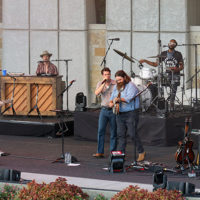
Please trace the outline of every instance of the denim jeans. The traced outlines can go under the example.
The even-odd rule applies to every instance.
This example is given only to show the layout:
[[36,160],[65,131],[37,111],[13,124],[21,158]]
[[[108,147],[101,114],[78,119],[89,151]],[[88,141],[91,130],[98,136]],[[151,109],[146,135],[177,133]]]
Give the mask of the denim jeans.
[[144,151],[144,149],[137,131],[137,127],[139,120],[139,111],[131,111],[127,112],[121,113],[116,117],[117,127],[117,133],[118,145],[117,150],[119,150],[125,153],[125,151],[127,140],[127,135],[129,135],[134,143],[134,139],[135,140],[138,153],[143,153]]
[[98,124],[98,146],[97,153],[104,153],[104,144],[106,129],[108,123],[109,121],[110,129],[110,151],[112,151],[116,150],[116,141],[117,137],[116,124],[116,115],[114,114],[113,113],[112,109],[110,109],[102,108],[100,112]]

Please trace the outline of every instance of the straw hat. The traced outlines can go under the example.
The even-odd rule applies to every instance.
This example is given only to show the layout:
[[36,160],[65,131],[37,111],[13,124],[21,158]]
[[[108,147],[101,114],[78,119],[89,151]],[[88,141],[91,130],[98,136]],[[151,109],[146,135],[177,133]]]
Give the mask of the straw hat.
[[47,51],[43,51],[43,53],[39,56],[42,57],[45,55],[48,55],[50,57],[53,55],[50,53],[46,50]]

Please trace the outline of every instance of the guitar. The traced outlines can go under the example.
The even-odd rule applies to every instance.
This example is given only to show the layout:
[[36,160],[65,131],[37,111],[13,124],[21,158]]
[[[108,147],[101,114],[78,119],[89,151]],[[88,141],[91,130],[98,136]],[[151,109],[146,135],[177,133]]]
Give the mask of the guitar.
[[[117,115],[119,114],[119,106],[120,108],[119,102],[114,102],[113,113]],[[121,98],[121,91],[119,91],[117,98]]]
[[[178,144],[178,148],[175,154],[175,159],[178,164],[187,164],[193,163],[195,157],[194,153],[192,149],[193,145],[193,141],[191,139],[190,141],[191,127],[191,118],[186,118],[185,121],[185,137],[183,141],[179,141]],[[188,162],[189,160],[189,163]]]
[[[132,102],[134,100],[144,92],[152,83],[151,82],[147,84],[146,88],[139,92],[132,98],[130,102]],[[119,114],[119,102],[114,102],[113,113],[115,114]],[[119,91],[117,98],[120,98],[121,96],[121,91]],[[126,103],[128,102],[123,102]]]

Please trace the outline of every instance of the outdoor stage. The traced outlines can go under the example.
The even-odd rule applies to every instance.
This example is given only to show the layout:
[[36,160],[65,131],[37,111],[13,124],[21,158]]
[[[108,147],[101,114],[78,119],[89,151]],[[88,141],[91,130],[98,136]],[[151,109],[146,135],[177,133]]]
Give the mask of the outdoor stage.
[[[152,185],[152,179],[153,171],[139,171],[131,169],[125,173],[115,173],[113,174],[104,169],[108,167],[109,155],[109,143],[105,143],[105,158],[99,159],[92,157],[92,154],[96,152],[97,143],[92,141],[85,141],[77,140],[72,136],[65,137],[64,151],[69,152],[78,159],[80,166],[70,167],[63,163],[51,163],[61,156],[61,138],[54,138],[50,139],[47,137],[34,137],[16,136],[0,135],[1,150],[11,154],[8,156],[2,156],[0,159],[0,168],[15,169],[24,172],[62,176],[76,177],[114,181],[118,181],[120,186],[124,182],[129,182],[135,184],[148,184]],[[168,147],[148,146],[144,146],[146,153],[146,161],[154,162],[165,165],[169,168],[172,168],[176,166],[174,155],[177,149],[175,146]],[[186,175],[172,173],[168,172],[167,175],[169,181],[188,182],[195,184],[196,188],[200,188],[199,177],[194,178],[190,178]],[[130,165],[133,161],[133,148],[131,143],[128,143],[127,147],[126,162],[125,161],[126,166]],[[105,185],[103,189],[109,190],[112,186]],[[93,188],[99,188],[96,184],[95,186],[91,179],[91,184]]]
[[[140,120],[138,126],[138,134],[139,134],[143,144],[145,145],[168,146],[172,146],[177,145],[178,141],[182,140],[184,138],[184,134],[185,118],[191,116],[192,116],[192,129],[200,129],[200,122],[199,124],[200,112],[193,112],[192,114],[189,112],[174,112],[169,114],[165,117],[161,116],[150,113],[140,113]],[[90,110],[86,112],[74,112],[74,136],[78,138],[87,140],[96,141],[97,139],[98,119],[100,110]],[[108,126],[106,136],[106,140],[109,141],[109,128]]]
[[[59,123],[61,122],[62,125],[64,125],[65,135],[73,135],[73,132],[74,120],[72,115],[67,116],[66,114],[61,120],[58,116],[47,117],[43,116],[41,120],[40,117],[34,116],[29,116],[31,117],[25,116],[19,116],[15,115],[17,116],[1,116],[0,119],[0,135],[6,135],[27,136],[47,136],[56,137],[60,129]],[[65,130],[67,126],[68,130]]]

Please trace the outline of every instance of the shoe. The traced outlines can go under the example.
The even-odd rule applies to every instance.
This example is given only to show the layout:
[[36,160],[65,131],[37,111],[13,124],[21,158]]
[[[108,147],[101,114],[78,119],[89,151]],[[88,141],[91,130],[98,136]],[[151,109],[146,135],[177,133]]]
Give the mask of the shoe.
[[96,153],[92,155],[93,157],[100,158],[104,158],[104,154],[102,153]]
[[137,161],[138,162],[143,161],[145,157],[146,153],[147,152],[142,152],[144,153],[139,153],[139,155]]

